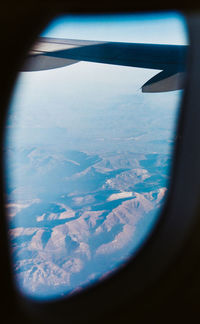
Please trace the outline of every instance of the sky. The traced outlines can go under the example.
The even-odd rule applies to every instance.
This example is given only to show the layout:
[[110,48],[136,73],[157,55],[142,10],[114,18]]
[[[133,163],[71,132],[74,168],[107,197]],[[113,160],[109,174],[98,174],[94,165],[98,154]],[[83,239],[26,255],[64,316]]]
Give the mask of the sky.
[[102,15],[88,16],[84,17],[71,15],[58,18],[51,23],[42,34],[42,36],[49,37],[80,39],[125,42],[148,43],[179,44],[187,44],[187,33],[186,24],[183,16],[176,12],[171,12],[169,13],[143,14],[112,15],[100,16]]
[[[19,74],[11,104],[8,121],[10,145],[33,144],[42,144],[61,142],[71,137],[81,138],[85,135],[85,142],[89,141],[87,137],[100,138],[103,131],[104,140],[117,137],[119,127],[121,131],[120,136],[124,138],[138,135],[138,128],[141,124],[141,133],[146,132],[150,124],[153,130],[156,126],[163,130],[162,134],[154,134],[155,139],[158,135],[165,138],[172,131],[177,113],[177,109],[180,99],[180,91],[169,92],[165,93],[145,94],[141,93],[141,88],[144,83],[160,71],[154,70],[85,62],[81,62],[68,66],[52,70],[33,72],[24,72]],[[187,44],[187,35],[184,17],[177,13],[158,13],[149,15],[140,15],[76,16],[69,15],[58,18],[51,23],[41,35],[47,37],[126,42],[156,43],[169,44]],[[105,145],[100,145],[98,149],[105,149]],[[127,118],[123,117],[124,126],[121,122],[123,113]],[[127,122],[132,131],[127,131]],[[172,122],[166,122],[164,116]],[[136,145],[134,149],[142,149]],[[168,106],[167,111],[162,107]],[[89,149],[86,144],[85,149]]]

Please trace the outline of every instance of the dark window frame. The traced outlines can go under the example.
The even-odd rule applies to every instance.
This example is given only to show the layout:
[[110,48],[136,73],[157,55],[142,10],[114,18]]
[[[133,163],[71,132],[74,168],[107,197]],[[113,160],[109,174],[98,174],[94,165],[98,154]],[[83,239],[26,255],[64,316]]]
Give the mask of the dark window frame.
[[[186,83],[177,133],[177,140],[175,150],[171,184],[168,197],[159,223],[146,243],[136,256],[125,267],[108,279],[99,284],[92,286],[80,293],[64,300],[45,302],[30,301],[25,299],[16,292],[10,268],[10,255],[8,244],[4,189],[4,169],[3,150],[4,128],[9,101],[17,74],[27,51],[36,37],[49,21],[57,14],[66,12],[83,13],[129,12],[171,8],[163,8],[156,0],[150,4],[136,5],[127,1],[118,5],[111,1],[107,4],[104,0],[99,6],[87,1],[82,4],[78,2],[45,2],[41,5],[35,6],[32,1],[30,6],[19,5],[12,14],[8,7],[1,25],[6,23],[8,28],[2,38],[4,46],[1,55],[2,69],[0,86],[2,95],[0,99],[1,111],[1,159],[0,210],[1,216],[0,231],[1,261],[0,278],[1,288],[4,299],[2,306],[2,314],[13,320],[17,318],[25,323],[38,320],[50,323],[68,322],[73,323],[82,323],[92,320],[96,323],[101,320],[105,313],[109,315],[112,310],[116,312],[115,317],[117,322],[119,308],[130,307],[133,315],[133,320],[148,316],[140,313],[149,311],[155,316],[157,304],[165,310],[164,301],[173,310],[173,302],[181,308],[185,297],[184,290],[187,285],[188,293],[190,286],[186,278],[195,274],[196,278],[194,285],[200,289],[200,277],[195,273],[199,268],[197,260],[200,253],[199,234],[198,228],[200,224],[199,215],[200,176],[199,168],[200,164],[200,150],[198,151],[198,139],[200,135],[200,110],[198,106],[200,101],[200,68],[198,60],[200,56],[200,45],[198,40],[200,32],[200,15],[193,12],[185,14],[188,26],[190,46],[188,57],[187,76]],[[192,9],[192,4],[188,4],[186,8]],[[177,293],[180,299],[178,303],[176,298]]]

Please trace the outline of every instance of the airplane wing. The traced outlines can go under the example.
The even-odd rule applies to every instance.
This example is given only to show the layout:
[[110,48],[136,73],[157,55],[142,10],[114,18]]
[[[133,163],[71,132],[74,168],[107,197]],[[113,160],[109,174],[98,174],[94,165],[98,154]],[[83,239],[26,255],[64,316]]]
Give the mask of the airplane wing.
[[108,64],[142,68],[161,70],[159,73],[145,83],[142,87],[142,92],[159,92],[176,90],[184,88],[184,81],[186,61],[187,46],[183,45],[165,45],[153,44],[131,43],[113,42],[91,41],[82,40],[62,39],[40,37],[29,53],[26,61],[21,71],[38,71],[62,67],[76,63],[80,61],[84,61]]

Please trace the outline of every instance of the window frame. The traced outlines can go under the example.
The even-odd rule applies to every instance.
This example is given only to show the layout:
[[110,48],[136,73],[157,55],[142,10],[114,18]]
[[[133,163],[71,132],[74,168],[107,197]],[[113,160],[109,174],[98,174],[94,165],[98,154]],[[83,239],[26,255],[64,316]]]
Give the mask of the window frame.
[[[0,278],[2,290],[4,295],[4,303],[2,308],[7,317],[20,318],[22,323],[31,319],[55,323],[68,321],[74,323],[82,323],[102,317],[104,313],[109,313],[116,310],[126,303],[132,307],[132,311],[137,318],[145,308],[147,301],[151,300],[150,304],[154,310],[156,306],[160,301],[160,294],[164,302],[174,290],[182,291],[182,283],[189,274],[193,273],[196,259],[200,252],[198,226],[200,222],[199,216],[200,174],[199,170],[200,160],[200,152],[198,152],[198,138],[200,134],[200,111],[198,107],[200,96],[198,86],[200,82],[200,68],[198,60],[200,53],[199,35],[200,27],[200,14],[190,13],[184,13],[188,28],[190,45],[188,60],[186,86],[184,93],[177,132],[177,140],[174,152],[174,159],[172,173],[172,179],[167,200],[158,224],[152,234],[137,255],[122,269],[109,278],[84,290],[84,291],[67,299],[46,302],[30,301],[16,292],[10,268],[10,261],[9,240],[7,234],[7,227],[4,190],[4,168],[3,151],[4,129],[9,101],[19,68],[24,60],[25,54],[39,33],[56,14],[67,12],[81,13],[112,12],[130,12],[155,9],[155,0],[151,6],[134,5],[128,1],[118,6],[113,11],[113,0],[109,4],[101,3],[100,7],[95,9],[95,5],[88,1],[83,4],[68,2],[58,2],[56,6],[53,0],[52,2],[44,2],[42,6],[16,9],[16,17],[11,21],[14,14],[9,17],[9,9],[6,24],[10,23],[13,29],[9,28],[3,38],[4,50],[1,54],[1,61],[7,63],[3,66],[0,86],[3,94],[0,99],[1,109],[1,150],[0,175],[2,180],[0,186],[0,209],[1,216],[0,232],[1,274]],[[17,24],[14,30],[14,24],[21,18],[21,25]],[[13,46],[15,46],[15,54],[13,58]],[[91,308],[88,314],[88,304]],[[11,38],[16,41],[11,42]],[[183,203],[187,200],[187,204]]]

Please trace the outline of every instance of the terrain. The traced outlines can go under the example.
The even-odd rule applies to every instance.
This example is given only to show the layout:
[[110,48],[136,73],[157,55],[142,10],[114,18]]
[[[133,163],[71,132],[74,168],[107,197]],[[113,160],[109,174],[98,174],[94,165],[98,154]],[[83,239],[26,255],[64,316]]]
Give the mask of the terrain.
[[139,154],[131,152],[109,152],[97,154],[72,150],[60,151],[53,147],[51,149],[43,147],[23,147],[19,150],[11,149],[6,153],[11,166],[7,175],[7,206],[10,228],[9,233],[12,247],[13,271],[20,290],[36,298],[57,296],[76,292],[92,282],[100,280],[125,264],[142,246],[158,219],[158,215],[161,211],[166,194],[169,180],[168,176],[171,159],[168,154]]

